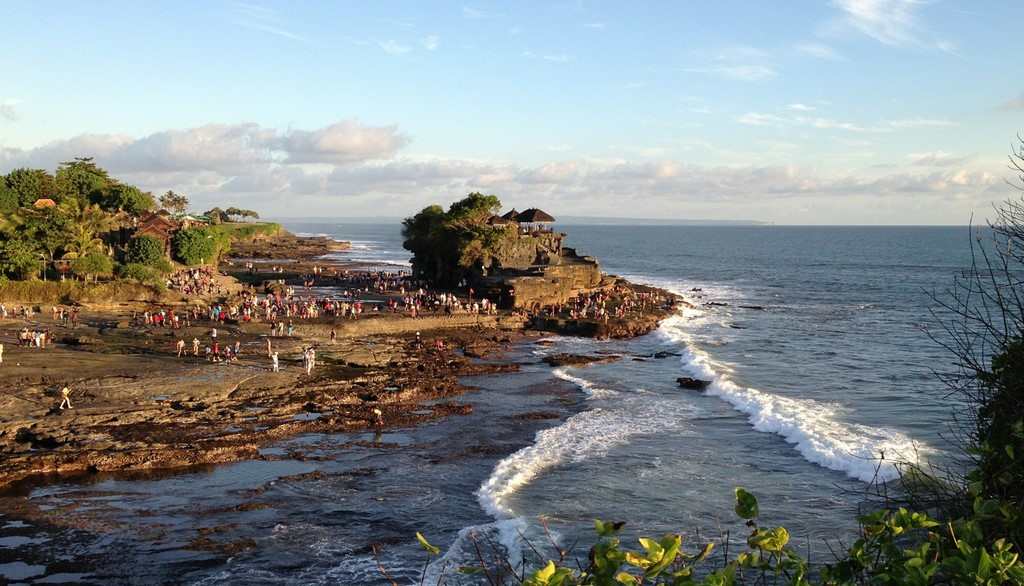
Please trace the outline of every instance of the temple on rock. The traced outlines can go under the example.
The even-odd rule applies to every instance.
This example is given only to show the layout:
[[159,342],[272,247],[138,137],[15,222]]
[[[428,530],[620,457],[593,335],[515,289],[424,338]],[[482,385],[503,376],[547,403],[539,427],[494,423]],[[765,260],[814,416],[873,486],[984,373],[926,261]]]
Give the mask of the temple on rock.
[[495,227],[504,227],[509,237],[501,239],[490,252],[490,261],[486,266],[481,264],[475,280],[483,292],[496,299],[502,306],[516,308],[532,308],[563,303],[580,293],[602,286],[602,277],[598,261],[592,257],[578,255],[576,250],[562,245],[567,234],[553,230],[554,217],[536,207],[520,212],[513,210],[501,216],[495,215],[488,219],[488,224]]

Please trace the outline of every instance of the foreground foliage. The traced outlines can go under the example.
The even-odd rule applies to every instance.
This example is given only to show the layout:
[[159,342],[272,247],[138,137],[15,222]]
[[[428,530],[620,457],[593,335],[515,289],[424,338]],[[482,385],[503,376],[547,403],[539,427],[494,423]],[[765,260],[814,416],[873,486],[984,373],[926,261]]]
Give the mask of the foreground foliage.
[[[790,535],[784,527],[763,527],[758,523],[759,507],[755,496],[742,488],[735,489],[735,512],[747,525],[746,549],[733,555],[713,553],[724,550],[727,543],[705,542],[687,546],[682,535],[667,535],[660,538],[639,538],[639,548],[627,548],[618,536],[625,523],[594,521],[598,538],[585,561],[564,562],[563,556],[543,562],[530,573],[505,561],[504,566],[489,564],[481,557],[481,564],[456,568],[458,574],[479,576],[482,582],[494,585],[521,584],[528,586],[659,586],[755,584],[826,585],[897,584],[926,585],[933,584],[1024,585],[1024,567],[1018,548],[1004,537],[995,538],[984,528],[994,519],[1001,525],[1007,515],[1019,514],[994,501],[976,498],[972,516],[943,523],[923,513],[900,508],[879,511],[860,517],[860,536],[843,557],[812,572],[807,561],[790,546]],[[432,558],[441,552],[418,533],[419,544]],[[530,545],[529,549],[538,553],[538,547]]]

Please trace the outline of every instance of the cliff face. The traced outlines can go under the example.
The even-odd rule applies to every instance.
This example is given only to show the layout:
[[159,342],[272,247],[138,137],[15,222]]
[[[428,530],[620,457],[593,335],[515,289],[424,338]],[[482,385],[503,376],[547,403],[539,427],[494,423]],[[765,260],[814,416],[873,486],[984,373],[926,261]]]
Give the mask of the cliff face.
[[561,260],[562,242],[564,234],[552,232],[545,232],[528,235],[518,235],[514,237],[502,239],[492,252],[494,269],[526,269],[533,266],[539,265],[558,264]]
[[527,275],[511,277],[504,281],[508,298],[506,304],[512,307],[528,309],[565,303],[581,292],[593,289],[601,284],[601,275],[598,263],[594,259],[576,257],[571,259],[564,259],[562,264],[539,267]]

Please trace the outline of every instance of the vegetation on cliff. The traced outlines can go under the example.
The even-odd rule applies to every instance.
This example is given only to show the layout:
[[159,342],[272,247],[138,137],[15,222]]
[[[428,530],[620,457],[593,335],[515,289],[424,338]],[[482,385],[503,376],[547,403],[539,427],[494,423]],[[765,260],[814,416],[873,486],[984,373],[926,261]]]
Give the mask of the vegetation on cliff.
[[504,225],[491,226],[487,221],[501,209],[501,202],[497,196],[471,193],[464,198],[452,204],[446,212],[440,205],[431,205],[403,221],[402,235],[404,239],[403,246],[413,254],[412,264],[414,275],[441,286],[454,286],[464,279],[483,273],[490,267],[494,253],[504,239],[515,238],[514,228]]
[[78,158],[60,164],[54,175],[42,169],[15,169],[0,178],[0,279],[30,279],[72,275],[87,280],[115,277],[160,286],[164,276],[173,270],[172,259],[189,265],[215,262],[228,251],[234,241],[278,234],[282,226],[272,223],[234,223],[232,219],[259,218],[255,211],[233,207],[209,210],[209,220],[185,216],[189,203],[187,196],[169,190],[158,199],[169,228],[157,228],[154,236],[139,229],[158,205],[152,194],[114,178],[90,158]]

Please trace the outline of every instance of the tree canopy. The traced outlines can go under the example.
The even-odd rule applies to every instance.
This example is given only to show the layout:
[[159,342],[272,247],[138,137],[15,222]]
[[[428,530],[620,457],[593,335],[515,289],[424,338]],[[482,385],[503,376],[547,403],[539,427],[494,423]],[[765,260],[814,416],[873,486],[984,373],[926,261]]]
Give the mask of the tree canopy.
[[56,171],[55,182],[59,199],[64,200],[70,198],[78,199],[85,202],[102,200],[103,195],[114,183],[107,171],[99,167],[94,163],[92,158],[76,158],[71,161],[62,162]]
[[18,206],[30,206],[40,198],[56,198],[58,194],[54,178],[46,171],[42,169],[19,168],[13,170],[5,176],[5,181],[8,188],[18,195]]
[[102,208],[108,211],[122,211],[137,215],[155,208],[156,203],[151,193],[145,192],[134,186],[122,184],[116,184],[109,187],[98,202]]
[[170,190],[159,198],[159,202],[162,207],[173,213],[181,214],[186,212],[189,204],[189,200],[185,195],[179,194]]
[[402,231],[404,248],[413,253],[413,270],[416,275],[443,286],[453,286],[464,278],[490,266],[492,252],[503,239],[510,236],[509,226],[490,226],[486,221],[500,209],[501,203],[497,196],[471,193],[464,198],[452,204],[446,212],[438,205],[428,206],[417,214],[404,220]]

